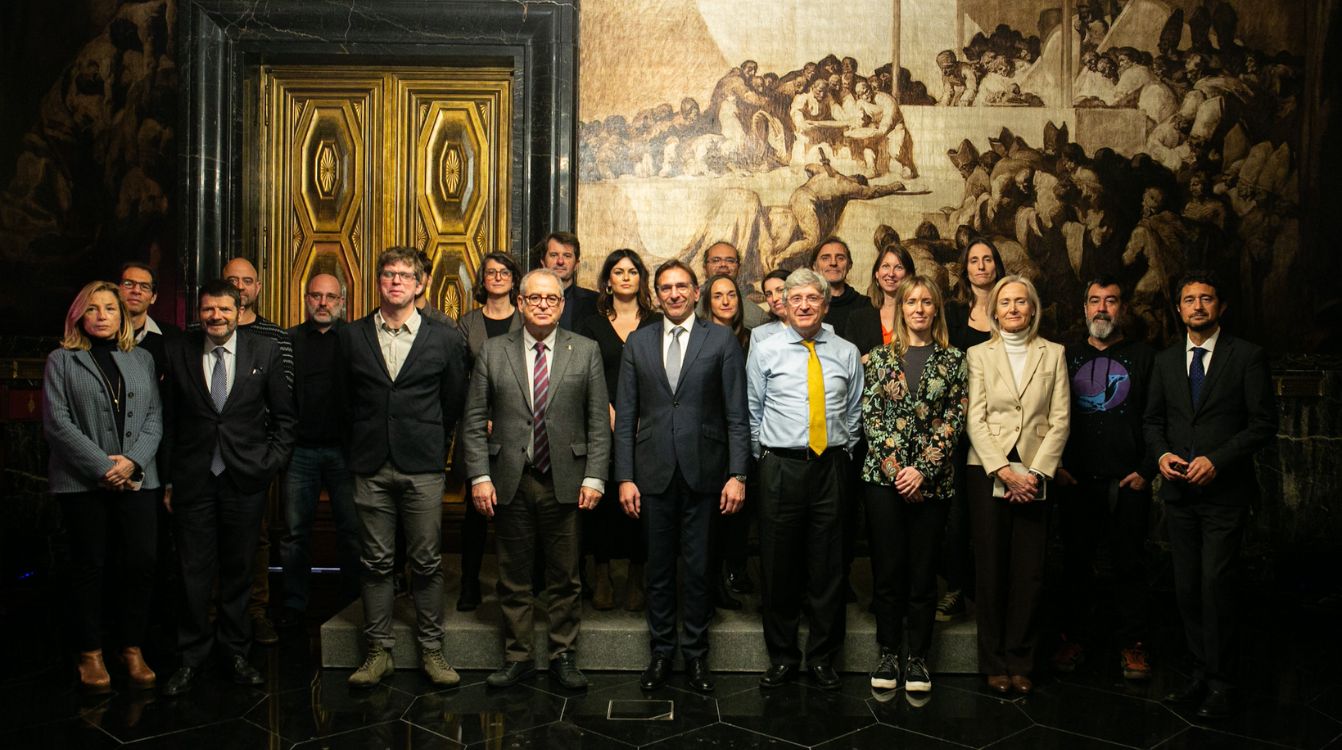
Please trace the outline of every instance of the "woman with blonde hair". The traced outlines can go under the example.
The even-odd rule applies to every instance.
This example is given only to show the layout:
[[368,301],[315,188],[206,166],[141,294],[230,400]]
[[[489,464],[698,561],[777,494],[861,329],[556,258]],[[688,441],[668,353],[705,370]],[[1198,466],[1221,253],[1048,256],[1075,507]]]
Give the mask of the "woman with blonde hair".
[[1033,284],[1019,275],[1007,275],[997,282],[987,300],[991,316],[992,338],[968,349],[969,397],[967,428],[971,443],[966,477],[977,566],[976,606],[980,670],[986,674],[989,687],[998,692],[1030,693],[1038,643],[1038,616],[1047,539],[1048,485],[1058,467],[1069,432],[1070,388],[1063,346],[1039,337],[1040,300]]
[[[159,486],[155,458],[162,432],[162,419],[153,359],[146,350],[136,348],[127,310],[112,282],[98,281],[87,284],[74,299],[67,314],[61,347],[49,355],[44,372],[43,432],[50,447],[49,490],[58,500],[71,549],[71,614],[80,652],[78,675],[82,687],[93,692],[108,692],[111,682],[102,654],[104,599],[120,603],[116,618],[120,657],[135,688],[153,687],[157,676],[145,663],[140,648],[145,635],[154,580],[157,532],[157,511],[154,490]],[[104,585],[109,545],[117,549],[122,569],[107,598]]]
[[[931,646],[937,599],[936,558],[954,487],[953,449],[962,431],[967,398],[964,354],[949,344],[939,285],[924,275],[904,278],[891,296],[896,310],[890,343],[871,349],[864,367],[863,424],[868,446],[863,471],[874,583],[872,609],[876,619],[880,661],[871,674],[871,687],[891,690],[903,685],[908,692],[928,692],[932,685],[926,659]],[[907,655],[900,669],[900,654],[907,634]]]

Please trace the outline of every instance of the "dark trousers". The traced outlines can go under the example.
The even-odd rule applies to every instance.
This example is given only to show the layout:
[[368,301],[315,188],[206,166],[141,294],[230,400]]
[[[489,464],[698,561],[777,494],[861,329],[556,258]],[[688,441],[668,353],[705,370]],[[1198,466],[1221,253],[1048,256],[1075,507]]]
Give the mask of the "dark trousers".
[[595,508],[581,516],[582,548],[591,554],[595,563],[608,563],[614,559],[626,559],[635,564],[644,564],[648,559],[648,553],[640,521],[629,517],[624,511],[618,500],[618,483],[608,479],[606,486],[611,489],[610,496],[605,498]]
[[1203,503],[1175,504],[1166,504],[1166,517],[1172,560],[1176,598],[1197,677],[1204,677],[1215,689],[1233,687],[1237,669],[1238,625],[1236,575],[1247,511],[1244,507]]
[[734,514],[724,515],[717,510],[720,496],[714,495],[712,502],[715,510],[711,513],[709,577],[710,586],[717,584],[717,577],[721,576],[725,565],[728,570],[737,571],[744,571],[748,555],[750,523],[758,500],[757,493],[752,493],[750,489],[753,483],[747,483],[747,499]]
[[539,547],[544,560],[545,580],[544,600],[548,610],[550,658],[575,647],[580,627],[580,545],[576,502],[560,503],[555,494],[552,476],[527,469],[523,473],[516,495],[495,507],[495,527],[499,573],[497,589],[504,626],[505,659],[510,662],[533,660],[534,621],[532,585],[535,553]]
[[833,449],[819,459],[808,461],[785,458],[766,450],[761,459],[760,542],[763,595],[763,629],[771,664],[800,665],[803,656],[798,644],[799,621],[804,606],[810,623],[805,662],[812,666],[828,664],[845,641],[846,611],[843,594],[841,537],[844,479],[849,462],[844,451]]
[[692,492],[677,468],[665,494],[643,496],[640,504],[644,538],[648,552],[647,617],[653,656],[673,657],[676,649],[677,595],[677,562],[683,562],[684,575],[680,582],[684,595],[681,599],[683,630],[679,646],[685,659],[706,657],[708,649],[708,628],[713,615],[710,591],[709,548],[711,518],[718,514],[718,496]]
[[[184,604],[178,630],[178,646],[183,666],[198,667],[204,663],[216,641],[231,655],[246,655],[252,635],[252,625],[247,610],[262,517],[266,508],[266,492],[245,494],[238,491],[226,472],[208,484],[204,494],[193,496],[174,495],[172,519],[182,570]],[[216,622],[210,623],[209,611],[216,575],[218,579],[219,603]]]
[[942,548],[942,571],[949,591],[961,591],[968,599],[975,596],[974,556],[971,541],[972,526],[966,478],[970,471],[982,471],[981,467],[967,467],[968,439],[962,436],[954,451],[954,465],[956,470],[955,493],[949,499],[949,505]]
[[992,496],[992,481],[979,466],[968,466],[967,486],[973,523],[977,581],[976,607],[980,672],[991,675],[1031,675],[1034,670],[1039,634],[1039,610],[1047,544],[1048,500],[1014,504]]
[[1122,645],[1127,646],[1145,639],[1147,587],[1145,561],[1145,543],[1148,535],[1151,494],[1149,489],[1138,491],[1119,487],[1119,479],[1089,479],[1069,488],[1054,487],[1058,493],[1064,555],[1064,586],[1061,616],[1063,631],[1072,641],[1090,641],[1090,624],[1096,617],[1097,595],[1096,567],[1098,550],[1104,549],[1112,570],[1112,602],[1116,617],[1112,620],[1113,630]]
[[[851,587],[849,580],[852,564],[856,557],[856,546],[863,517],[863,483],[861,470],[867,451],[866,438],[860,438],[854,447],[843,478],[842,493],[845,500],[841,509],[842,541],[844,592]],[[867,529],[869,543],[871,538],[871,531]]]
[[[81,651],[101,650],[103,641],[103,599],[121,604],[115,616],[117,646],[138,647],[144,643],[154,583],[157,542],[157,490],[136,491],[99,491],[58,494],[64,524],[69,540],[71,563],[69,579],[72,629]],[[109,577],[109,544],[116,548],[117,575]]]
[[871,561],[874,581],[872,609],[877,623],[877,640],[880,647],[901,653],[906,632],[910,657],[926,658],[931,647],[937,600],[936,561],[949,504],[946,499],[929,497],[920,503],[907,502],[890,486],[864,483],[866,512],[871,541]]
[[362,568],[360,561],[360,524],[354,502],[354,484],[340,448],[335,446],[295,446],[285,475],[284,486],[284,506],[286,529],[280,547],[284,576],[284,606],[301,613],[306,610],[310,591],[311,562],[310,555],[311,537],[321,491],[324,487],[328,493],[329,505],[336,528],[338,553],[345,593],[351,598],[359,596]]

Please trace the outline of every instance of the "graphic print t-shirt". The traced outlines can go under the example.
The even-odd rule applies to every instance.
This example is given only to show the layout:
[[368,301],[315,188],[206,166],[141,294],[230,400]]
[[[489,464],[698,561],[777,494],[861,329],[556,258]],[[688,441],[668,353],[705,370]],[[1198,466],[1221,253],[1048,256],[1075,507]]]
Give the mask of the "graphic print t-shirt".
[[1088,343],[1067,348],[1067,358],[1072,398],[1071,432],[1063,464],[1077,479],[1121,478],[1135,470],[1150,479],[1153,466],[1147,467],[1142,436],[1142,420],[1154,351],[1141,341],[1124,341],[1100,351]]

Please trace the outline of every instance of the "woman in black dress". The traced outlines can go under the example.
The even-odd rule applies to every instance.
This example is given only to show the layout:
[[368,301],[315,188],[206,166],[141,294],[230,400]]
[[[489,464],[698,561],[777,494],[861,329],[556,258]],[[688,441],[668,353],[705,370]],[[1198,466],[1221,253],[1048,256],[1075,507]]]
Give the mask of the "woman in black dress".
[[[992,242],[985,237],[970,238],[960,259],[960,268],[955,298],[946,305],[946,319],[950,344],[962,352],[991,338],[991,312],[988,308],[988,299],[997,282],[1006,272],[1000,254]],[[970,539],[970,527],[968,501],[964,483],[969,443],[967,434],[962,434],[955,451],[956,487],[947,523],[943,552],[947,591],[938,605],[936,617],[938,621],[949,622],[966,613],[966,597],[974,591],[974,565]]]
[[[658,323],[661,317],[653,311],[647,268],[639,255],[631,249],[623,248],[610,253],[601,270],[596,313],[580,323],[577,332],[596,341],[601,352],[610,402],[610,418],[613,429],[620,364],[625,341],[634,330]],[[644,605],[644,566],[646,559],[639,522],[626,516],[617,502],[605,502],[583,517],[584,546],[590,550],[595,562],[595,579],[593,583],[593,607],[601,611],[614,608],[614,594],[609,561],[623,557],[630,560],[623,606],[627,611],[640,611]]]
[[[520,268],[509,254],[494,251],[485,256],[473,290],[474,300],[482,306],[463,314],[458,322],[467,339],[472,358],[478,356],[486,340],[519,329],[523,323],[515,304],[518,284],[522,274]],[[476,510],[473,503],[466,501],[462,529],[461,547],[462,551],[461,593],[456,606],[458,611],[474,611],[482,601],[479,577],[487,536],[487,519]]]

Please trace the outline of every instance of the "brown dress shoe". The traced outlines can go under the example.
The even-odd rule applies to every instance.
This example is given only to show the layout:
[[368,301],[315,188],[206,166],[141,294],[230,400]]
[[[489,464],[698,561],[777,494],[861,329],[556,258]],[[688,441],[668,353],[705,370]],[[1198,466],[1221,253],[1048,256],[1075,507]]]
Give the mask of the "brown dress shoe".
[[110,692],[111,680],[106,668],[101,650],[80,653],[78,667],[78,674],[81,687],[85,690],[94,694]]
[[1010,679],[1011,686],[1015,691],[1025,695],[1032,693],[1033,683],[1029,677],[1021,675],[1012,675]]
[[135,687],[145,689],[154,687],[156,683],[156,673],[145,663],[140,647],[127,647],[121,653],[121,659],[126,668],[131,682]]
[[989,675],[987,678],[987,684],[990,689],[998,693],[1005,694],[1010,691],[1011,681],[1007,675]]

